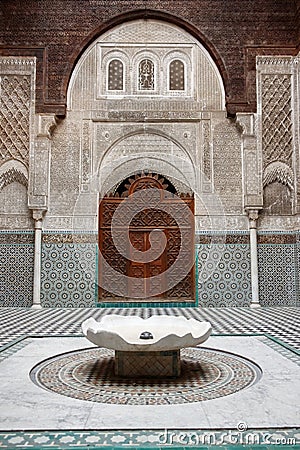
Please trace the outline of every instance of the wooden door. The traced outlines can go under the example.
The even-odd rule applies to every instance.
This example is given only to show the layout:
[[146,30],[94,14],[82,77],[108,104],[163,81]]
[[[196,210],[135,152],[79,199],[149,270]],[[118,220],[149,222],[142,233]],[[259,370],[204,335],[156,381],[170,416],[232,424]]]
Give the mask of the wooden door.
[[[193,263],[194,253],[194,198],[190,195],[175,195],[164,193],[168,188],[168,182],[157,175],[147,174],[147,176],[136,176],[123,182],[123,190],[113,195],[106,195],[99,204],[99,248],[102,260],[99,256],[99,301],[109,302],[140,301],[154,302],[158,300],[176,302],[192,302],[195,298],[195,268]],[[160,208],[143,209],[131,220],[129,228],[129,238],[132,246],[131,251],[147,252],[151,248],[150,241],[150,233],[153,244],[163,231],[166,239],[164,249],[159,256],[146,261],[136,259],[128,251],[128,258],[120,254],[114,244],[111,227],[113,217],[117,208],[127,198],[131,199],[126,204],[124,215],[130,217],[130,212],[135,202],[131,202],[132,194],[139,189],[161,189],[161,199]],[[179,253],[183,241],[186,245],[184,258],[180,262]],[[103,260],[115,271],[113,275],[105,271]],[[190,218],[182,208],[183,201],[191,211]],[[181,217],[181,226],[179,226],[174,217]],[[187,266],[191,268],[187,274],[185,270]],[[175,270],[172,269],[179,260]],[[125,276],[119,278],[118,273]],[[110,290],[111,285],[115,288]]]
[[167,236],[167,230],[159,229],[147,230],[143,230],[130,230],[129,236],[133,248],[141,252],[146,252],[151,249],[150,238],[150,232],[151,234],[152,244],[158,243],[157,250],[158,257],[147,262],[134,261],[134,256],[131,256],[128,262],[127,271],[129,279],[129,295],[135,298],[142,298],[162,296],[166,289],[166,284],[164,275],[167,266],[166,249],[162,252],[163,248],[159,249],[160,237],[159,233],[163,232]]

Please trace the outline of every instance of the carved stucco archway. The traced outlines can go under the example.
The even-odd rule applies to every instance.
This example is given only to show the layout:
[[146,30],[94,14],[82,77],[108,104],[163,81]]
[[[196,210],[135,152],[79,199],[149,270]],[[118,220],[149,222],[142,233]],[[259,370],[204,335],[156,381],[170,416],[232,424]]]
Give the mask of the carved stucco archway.
[[146,171],[160,173],[165,176],[171,178],[173,183],[179,186],[179,191],[192,193],[198,190],[197,187],[198,180],[195,168],[195,163],[192,158],[186,150],[169,136],[165,136],[154,130],[149,130],[149,132],[141,131],[123,137],[113,144],[106,152],[103,156],[96,171],[98,180],[97,183],[100,195],[104,195],[122,180],[138,172]]

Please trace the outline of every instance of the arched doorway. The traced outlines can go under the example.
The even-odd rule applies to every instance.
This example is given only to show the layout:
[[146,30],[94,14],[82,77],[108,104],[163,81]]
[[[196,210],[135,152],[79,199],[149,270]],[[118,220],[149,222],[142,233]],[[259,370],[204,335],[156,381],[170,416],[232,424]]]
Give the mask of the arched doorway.
[[[148,173],[140,173],[126,179],[112,192],[106,195],[101,201],[99,207],[99,249],[101,257],[99,259],[99,291],[98,296],[100,302],[132,302],[136,301],[153,302],[161,301],[166,302],[193,302],[195,297],[194,252],[194,198],[189,194],[182,193],[178,195],[174,186],[170,181],[158,174]],[[121,254],[117,241],[119,236],[123,246],[124,236],[124,229],[128,227],[128,237],[129,241],[125,246],[125,254]],[[114,221],[114,217],[120,210],[122,223]],[[115,271],[111,272],[107,264]],[[151,251],[155,252],[151,258]],[[139,193],[144,190],[144,194]]]

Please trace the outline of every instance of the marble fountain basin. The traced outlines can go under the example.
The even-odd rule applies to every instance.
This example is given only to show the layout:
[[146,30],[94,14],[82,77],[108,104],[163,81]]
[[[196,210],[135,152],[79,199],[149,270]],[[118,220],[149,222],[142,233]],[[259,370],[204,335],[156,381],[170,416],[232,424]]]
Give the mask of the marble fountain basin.
[[210,322],[203,322],[193,319],[188,319],[182,316],[155,315],[145,319],[135,316],[121,316],[112,314],[104,316],[98,323],[94,318],[89,318],[82,323],[82,330],[87,339],[97,346],[115,350],[115,374],[119,376],[132,377],[145,376],[150,377],[175,377],[180,375],[181,368],[180,357],[180,349],[201,344],[207,340],[212,330]]

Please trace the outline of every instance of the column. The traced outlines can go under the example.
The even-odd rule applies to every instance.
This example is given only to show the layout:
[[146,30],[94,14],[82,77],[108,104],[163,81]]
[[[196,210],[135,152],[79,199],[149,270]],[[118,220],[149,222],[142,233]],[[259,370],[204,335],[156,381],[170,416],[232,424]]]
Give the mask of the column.
[[252,300],[250,306],[252,308],[260,307],[259,298],[258,270],[257,242],[257,228],[258,210],[248,210],[249,223],[250,235],[250,246],[251,268],[251,280],[252,296]]
[[32,309],[40,309],[41,307],[40,299],[41,283],[41,251],[42,233],[43,211],[39,211],[33,210],[33,216],[35,223],[35,233],[34,256],[34,275],[33,298],[33,302]]

